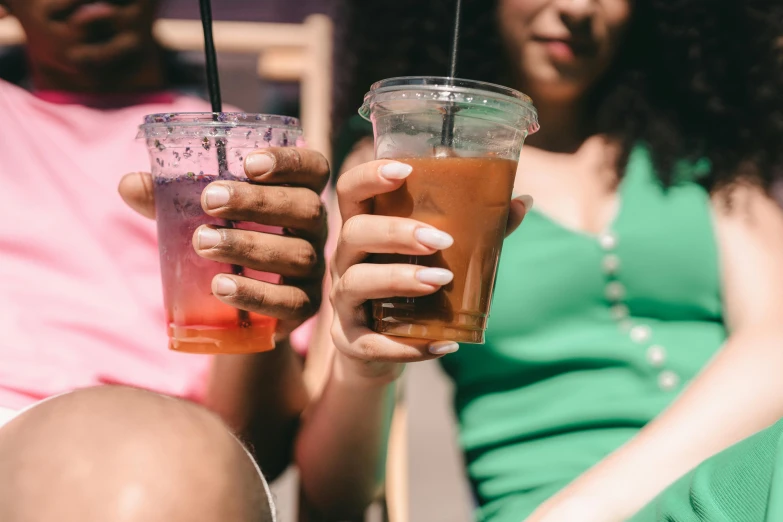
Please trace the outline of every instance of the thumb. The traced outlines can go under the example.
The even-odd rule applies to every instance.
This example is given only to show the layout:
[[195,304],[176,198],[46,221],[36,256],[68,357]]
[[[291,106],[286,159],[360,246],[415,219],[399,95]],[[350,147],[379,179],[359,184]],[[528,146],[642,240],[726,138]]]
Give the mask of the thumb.
[[533,198],[528,195],[523,195],[515,198],[511,201],[509,214],[506,231],[506,238],[517,229],[522,222],[526,214],[533,207]]
[[125,203],[138,213],[146,217],[153,219],[155,218],[154,193],[152,176],[148,173],[135,172],[125,175],[121,180],[118,187],[118,191]]

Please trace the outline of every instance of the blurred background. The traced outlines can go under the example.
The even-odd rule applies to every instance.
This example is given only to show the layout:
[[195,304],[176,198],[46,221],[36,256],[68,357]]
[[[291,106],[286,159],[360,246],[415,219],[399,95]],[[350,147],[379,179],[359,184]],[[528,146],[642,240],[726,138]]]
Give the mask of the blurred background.
[[[248,111],[268,112],[299,116],[299,84],[292,82],[263,82],[259,80],[256,71],[256,57],[242,54],[221,53],[219,64],[225,101]],[[338,4],[337,0],[298,0],[294,2],[283,0],[216,0],[212,3],[214,20],[229,21],[283,23],[302,23],[310,14],[325,14],[334,20],[337,16]],[[164,0],[161,17],[177,19],[199,19],[199,11],[198,2],[194,0]],[[203,63],[203,55],[198,52],[192,52],[189,57],[196,63]]]

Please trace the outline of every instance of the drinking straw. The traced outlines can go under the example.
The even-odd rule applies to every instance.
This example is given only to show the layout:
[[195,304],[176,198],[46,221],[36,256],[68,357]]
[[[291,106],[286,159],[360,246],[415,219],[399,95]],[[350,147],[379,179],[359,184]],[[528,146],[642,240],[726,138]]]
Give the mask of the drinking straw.
[[210,100],[212,107],[212,112],[216,114],[222,112],[222,104],[221,95],[217,65],[217,58],[214,44],[212,24],[212,13],[210,0],[199,0],[200,6],[200,11],[204,37],[208,88]]
[[[449,77],[452,81],[456,76],[456,70],[458,54],[458,48],[461,20],[461,0],[456,0],[454,23],[450,53],[450,60]],[[443,119],[441,145],[450,147],[453,145],[454,133],[454,122],[456,107],[452,104],[450,104]]]
[[[222,111],[222,103],[216,53],[213,36],[212,23],[212,12],[210,0],[199,0],[202,25],[204,37],[208,88],[214,121],[218,121],[219,115]],[[216,138],[216,149],[218,161],[218,173],[220,178],[228,173],[225,139]],[[237,309],[238,326],[243,328],[250,326],[249,312]],[[232,265],[232,273],[241,277],[244,273],[244,268],[238,265]],[[234,228],[234,222],[226,220],[226,228]]]

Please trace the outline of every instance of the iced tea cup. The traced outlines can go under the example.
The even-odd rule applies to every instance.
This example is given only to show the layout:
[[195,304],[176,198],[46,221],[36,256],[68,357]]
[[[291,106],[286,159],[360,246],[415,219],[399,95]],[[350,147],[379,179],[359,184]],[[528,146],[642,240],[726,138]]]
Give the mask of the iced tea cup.
[[376,159],[393,159],[412,166],[413,170],[399,190],[374,197],[374,214],[410,218],[431,225],[455,238],[452,246],[431,256],[376,255],[372,261],[382,263],[403,263],[448,269],[454,273],[453,281],[433,294],[425,297],[380,299],[372,301],[372,329],[388,335],[483,344],[497,267],[507,222],[513,186],[521,149],[527,136],[538,130],[537,113],[529,97],[512,89],[484,82],[440,77],[404,77],[384,80],[373,84],[359,113],[373,123]]
[[202,225],[281,233],[280,230],[251,223],[226,221],[209,216],[202,211],[201,194],[206,186],[217,180],[248,182],[244,169],[244,158],[252,151],[264,148],[294,146],[303,137],[298,119],[273,115],[236,113],[179,113],[149,115],[140,127],[138,137],[146,140],[151,160],[164,299],[170,349],[190,353],[230,354],[262,352],[273,349],[277,319],[259,314],[239,310],[218,300],[212,293],[212,280],[216,274],[232,273],[267,282],[280,283],[280,276],[204,259],[195,252],[192,241],[195,230]]

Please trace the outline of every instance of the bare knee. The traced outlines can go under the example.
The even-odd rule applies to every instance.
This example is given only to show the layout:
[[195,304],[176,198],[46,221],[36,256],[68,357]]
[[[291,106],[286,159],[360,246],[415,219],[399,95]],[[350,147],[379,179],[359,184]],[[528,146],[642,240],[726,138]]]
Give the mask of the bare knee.
[[194,404],[131,388],[105,387],[79,391],[50,400],[26,412],[0,430],[0,520],[11,522],[30,519],[89,522],[110,520],[141,521],[265,522],[272,519],[264,483],[244,449],[216,416]]

